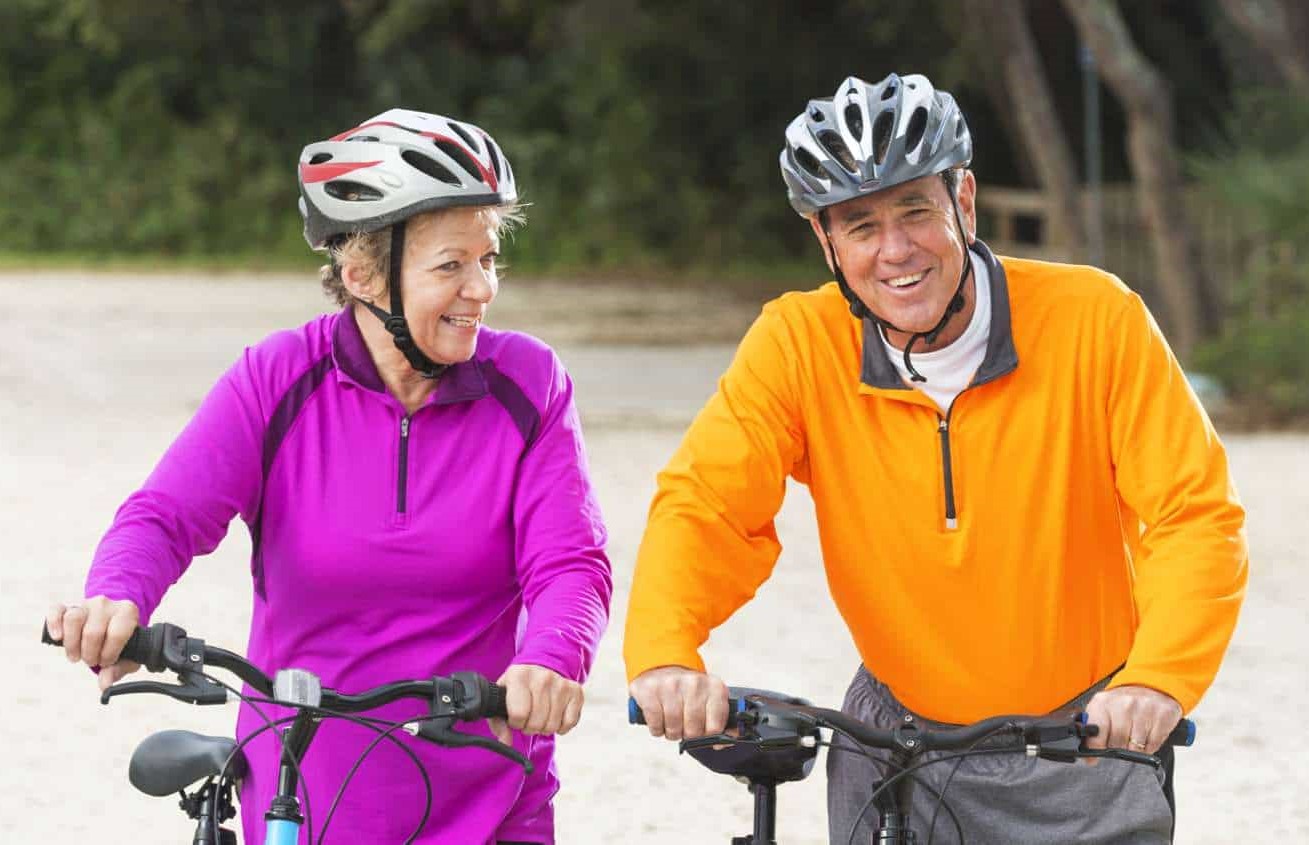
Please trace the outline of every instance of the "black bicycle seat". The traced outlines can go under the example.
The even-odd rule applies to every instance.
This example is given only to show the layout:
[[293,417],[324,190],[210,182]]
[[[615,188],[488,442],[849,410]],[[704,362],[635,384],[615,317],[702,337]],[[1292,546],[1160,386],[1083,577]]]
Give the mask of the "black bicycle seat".
[[[162,797],[177,793],[198,780],[219,774],[236,747],[236,742],[233,738],[204,736],[190,731],[168,730],[151,735],[142,741],[133,753],[129,766],[129,780],[138,790],[150,795]],[[244,776],[249,769],[243,754],[238,753],[227,768],[231,778],[238,779]]]
[[[796,705],[809,705],[807,700],[772,691],[731,686],[728,693],[731,698],[745,700],[747,713],[753,711],[759,718],[746,721],[740,726],[740,737],[718,737],[726,742],[713,742],[714,738],[695,741],[695,745],[683,744],[684,750],[700,763],[715,772],[756,781],[777,783],[802,780],[811,773],[817,753],[818,729],[787,714],[767,712],[766,699],[773,699]],[[805,742],[804,737],[811,737],[813,742]]]

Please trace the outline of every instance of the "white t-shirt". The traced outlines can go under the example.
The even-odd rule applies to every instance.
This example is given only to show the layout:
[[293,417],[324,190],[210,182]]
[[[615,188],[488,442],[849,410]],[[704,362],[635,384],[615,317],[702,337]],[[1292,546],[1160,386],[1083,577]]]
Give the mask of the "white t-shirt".
[[915,383],[904,363],[903,350],[896,348],[886,340],[885,333],[879,330],[879,335],[894,366],[906,382],[929,396],[943,412],[947,413],[951,404],[960,392],[966,388],[985,357],[991,321],[991,299],[988,270],[981,257],[969,252],[972,265],[976,303],[972,319],[962,335],[946,347],[930,352],[912,351],[910,358],[914,367],[927,381]]

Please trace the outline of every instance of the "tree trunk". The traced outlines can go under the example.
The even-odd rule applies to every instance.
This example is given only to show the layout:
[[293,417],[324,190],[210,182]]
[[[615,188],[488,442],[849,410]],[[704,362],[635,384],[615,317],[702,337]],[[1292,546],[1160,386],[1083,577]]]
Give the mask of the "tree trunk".
[[1071,258],[1083,259],[1086,240],[1086,228],[1080,200],[1081,191],[1072,154],[1058,117],[1042,63],[1026,20],[1023,0],[968,0],[965,7],[989,44],[989,55],[999,58],[1001,84],[998,96],[992,96],[1000,105],[1001,113],[1012,117],[1017,136],[1015,141],[1033,167],[1040,186],[1047,197],[1049,240],[1065,248]]
[[[1303,39],[1309,36],[1304,30],[1309,23],[1309,17],[1302,6],[1288,6],[1281,0],[1221,0],[1220,4],[1229,18],[1261,49],[1267,52],[1287,81],[1299,91],[1309,91],[1309,52]],[[1304,0],[1294,0],[1295,4]]]
[[1172,94],[1166,81],[1138,50],[1113,0],[1063,0],[1063,5],[1100,68],[1107,83],[1124,108],[1128,121],[1128,153],[1135,180],[1135,191],[1143,223],[1153,244],[1158,285],[1167,313],[1163,321],[1171,330],[1171,341],[1179,356],[1185,358],[1200,340],[1217,332],[1221,317],[1212,281],[1200,257],[1193,227],[1185,215],[1181,170],[1174,143]]

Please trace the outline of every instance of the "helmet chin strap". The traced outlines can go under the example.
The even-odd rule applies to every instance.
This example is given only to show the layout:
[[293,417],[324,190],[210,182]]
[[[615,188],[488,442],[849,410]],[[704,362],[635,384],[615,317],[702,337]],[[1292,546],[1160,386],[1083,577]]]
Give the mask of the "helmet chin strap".
[[[933,328],[926,332],[913,332],[903,352],[904,364],[914,382],[926,382],[926,378],[913,367],[910,356],[913,346],[921,339],[932,345],[953,316],[965,308],[964,286],[972,270],[967,237],[962,224],[962,217],[956,194],[947,181],[947,190],[951,197],[956,223],[964,249],[964,258],[958,285],[942,315]],[[826,208],[818,214],[826,240],[825,246],[840,289],[849,304],[852,315],[859,319],[868,318],[873,320],[884,334],[889,330],[904,334],[908,333],[872,311],[853,291],[849,285],[837,260],[828,225]]]
[[403,354],[413,369],[426,379],[436,379],[447,369],[448,365],[434,362],[421,351],[414,341],[403,311],[400,283],[400,270],[405,240],[405,222],[401,221],[391,226],[391,247],[388,271],[391,313],[386,312],[369,301],[354,297],[382,322],[387,331],[393,335],[395,345]]

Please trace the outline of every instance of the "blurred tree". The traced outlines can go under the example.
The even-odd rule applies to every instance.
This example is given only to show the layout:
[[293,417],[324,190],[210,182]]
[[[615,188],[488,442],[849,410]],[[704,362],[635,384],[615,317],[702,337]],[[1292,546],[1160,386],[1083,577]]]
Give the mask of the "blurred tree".
[[1221,0],[1221,6],[1229,18],[1253,41],[1270,55],[1286,80],[1298,90],[1309,91],[1309,10],[1302,0],[1287,3],[1282,0]]
[[999,84],[999,93],[993,98],[1001,102],[1003,111],[1015,115],[1016,143],[1024,152],[1049,200],[1051,233],[1055,242],[1065,245],[1075,254],[1081,251],[1086,233],[1079,182],[1069,145],[1058,116],[1043,66],[1028,24],[1024,0],[966,0],[965,5],[988,51],[997,55],[1001,72],[992,84]]
[[[821,262],[807,230],[788,209],[776,168],[784,128],[809,98],[829,96],[847,74],[876,81],[890,72],[926,74],[961,101],[975,138],[974,168],[984,184],[1063,184],[1035,166],[1060,133],[1022,125],[1037,67],[1045,71],[1052,121],[1079,128],[1075,32],[1056,4],[1026,4],[1026,20],[1044,60],[1024,71],[1013,51],[991,36],[995,6],[980,0],[890,4],[853,0],[760,0],[753,4],[712,4],[683,0],[258,0],[10,0],[0,4],[0,111],[16,131],[0,154],[0,173],[11,193],[0,209],[0,250],[35,252],[305,256],[297,219],[292,164],[301,146],[396,104],[439,111],[478,122],[503,141],[532,205],[530,226],[519,235],[510,256],[532,269],[716,273],[821,273]],[[1208,77],[1202,51],[1182,49],[1214,3],[1152,0],[1130,20],[1145,50],[1178,86],[1180,137],[1192,146],[1226,103],[1225,79]],[[1105,176],[1125,178],[1121,112],[1107,102]],[[1017,139],[1044,133],[1035,153]],[[1011,94],[1002,74],[1025,78]],[[1053,189],[1067,203],[1076,191]]]
[[1222,316],[1206,266],[1200,261],[1196,236],[1180,201],[1183,187],[1180,164],[1174,141],[1172,93],[1167,82],[1138,50],[1113,0],[1063,0],[1063,5],[1102,70],[1104,78],[1128,114],[1128,145],[1142,221],[1154,246],[1157,279],[1169,318],[1170,337],[1180,357],[1186,358],[1200,339],[1217,331]]

